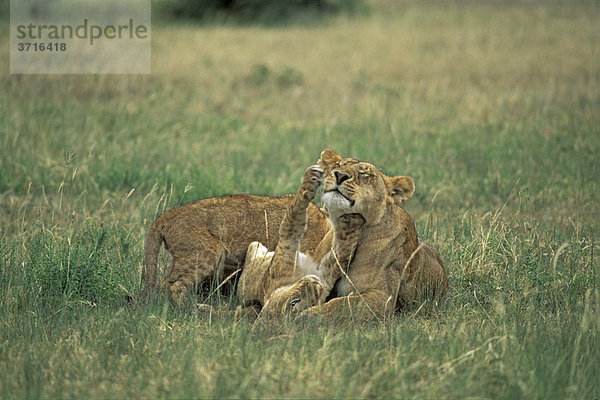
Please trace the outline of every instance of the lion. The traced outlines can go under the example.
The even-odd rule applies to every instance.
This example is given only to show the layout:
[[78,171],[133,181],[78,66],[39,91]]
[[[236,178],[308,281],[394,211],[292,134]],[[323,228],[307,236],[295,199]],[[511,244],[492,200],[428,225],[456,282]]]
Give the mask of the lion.
[[279,242],[273,252],[269,252],[265,246],[258,242],[251,243],[246,253],[245,264],[238,283],[238,297],[243,305],[250,305],[258,304],[261,309],[259,317],[266,318],[298,315],[302,311],[323,302],[342,273],[342,269],[349,263],[357,243],[360,230],[365,221],[360,214],[348,214],[339,216],[338,229],[334,232],[332,247],[317,265],[309,255],[300,252],[300,242],[307,229],[307,210],[321,183],[322,171],[317,164],[306,169],[303,181],[281,222],[279,233]]
[[345,273],[336,282],[329,300],[306,309],[304,315],[315,314],[332,317],[342,315],[351,315],[356,318],[362,319],[388,317],[398,309],[427,300],[444,296],[449,284],[444,265],[437,252],[427,244],[419,241],[413,220],[400,205],[413,196],[415,188],[414,180],[407,176],[387,177],[377,166],[351,158],[343,158],[331,149],[324,149],[318,162],[324,173],[322,200],[329,215],[331,228],[312,255],[318,260],[330,247],[336,232],[342,230],[340,216],[350,214],[360,214],[366,221],[360,230],[355,250]]
[[[276,248],[280,224],[295,195],[286,195],[282,197],[266,197],[240,194],[205,199],[169,210],[156,219],[151,227],[147,236],[145,252],[145,267],[142,272],[145,293],[148,294],[159,289],[166,289],[173,303],[179,306],[183,306],[186,293],[207,284],[214,278],[220,283],[237,273],[244,264],[246,252],[250,243],[258,240],[270,248]],[[309,227],[300,244],[300,250],[307,253],[313,251],[329,229],[329,225],[325,213],[311,202],[306,209],[307,226]],[[158,255],[163,242],[171,257],[166,273],[159,283],[158,276]]]
[[[241,299],[252,299],[278,313],[294,304],[294,308],[304,309],[303,314],[331,316],[349,314],[362,318],[386,316],[403,307],[428,299],[442,297],[449,287],[444,265],[436,251],[425,243],[419,242],[413,220],[401,207],[401,203],[410,199],[414,193],[414,180],[408,176],[388,177],[374,165],[349,158],[344,159],[331,149],[324,149],[318,162],[324,177],[322,199],[328,213],[324,213],[310,201],[305,201],[307,223],[297,259],[291,258],[297,264],[304,256],[320,267],[326,265],[340,275],[335,282],[319,279],[320,289],[304,290],[306,301],[288,296],[277,296],[286,300],[281,303],[269,302],[276,290],[289,285],[276,283],[278,274],[285,275],[290,263],[284,262],[278,273],[275,267],[267,275],[272,282],[263,285],[264,293],[241,293]],[[148,288],[157,287],[157,255],[163,240],[172,257],[166,276],[160,286],[166,286],[174,302],[181,305],[185,291],[217,275],[221,278],[227,274],[239,271],[238,267],[248,257],[246,280],[251,282],[253,261],[275,257],[276,251],[269,255],[268,248],[276,248],[282,221],[292,201],[299,197],[292,195],[281,198],[267,198],[244,194],[204,200],[172,210],[159,217],[150,230],[147,241],[145,281]],[[347,263],[331,262],[336,256],[335,238],[349,232],[357,235],[355,245],[345,248]],[[361,216],[364,225],[359,229],[348,229],[349,216]],[[303,270],[301,280],[308,284],[313,278]],[[304,227],[296,217],[291,225],[303,231]],[[296,251],[285,249],[279,253],[289,256]],[[276,287],[269,296],[265,296],[267,288]],[[267,245],[260,247],[252,242],[261,242]],[[326,285],[333,286],[329,294]],[[324,296],[328,296],[329,301],[322,302]]]

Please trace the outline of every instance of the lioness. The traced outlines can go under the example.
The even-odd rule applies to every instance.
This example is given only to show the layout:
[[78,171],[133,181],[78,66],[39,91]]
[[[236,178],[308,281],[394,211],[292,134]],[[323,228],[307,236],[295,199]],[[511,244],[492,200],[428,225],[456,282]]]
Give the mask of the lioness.
[[361,228],[365,221],[360,214],[350,214],[339,216],[334,234],[332,247],[324,257],[319,265],[312,260],[310,256],[300,252],[300,242],[306,230],[307,210],[321,182],[322,172],[319,166],[315,165],[307,169],[302,183],[282,221],[279,232],[279,241],[274,252],[268,252],[267,248],[258,242],[253,242],[248,248],[245,264],[238,285],[238,295],[243,305],[259,304],[262,308],[259,316],[264,317],[294,315],[307,308],[323,302],[337,280],[342,274],[342,270],[351,260]]
[[[227,276],[235,272],[242,266],[249,244],[254,241],[259,241],[274,249],[277,244],[279,229],[282,219],[295,195],[288,195],[281,197],[264,197],[248,195],[229,195],[199,201],[170,210],[161,215],[152,225],[147,236],[145,254],[145,267],[141,274],[146,292],[158,289],[158,253],[163,242],[171,257],[167,272],[160,283],[160,288],[167,288],[173,303],[182,306],[186,291],[207,282],[215,276],[220,282]],[[308,230],[301,241],[300,251],[310,253],[315,249],[329,228],[326,215],[311,202],[306,210]]]
[[360,319],[390,315],[397,309],[408,304],[443,295],[447,291],[448,281],[444,266],[436,251],[418,240],[414,220],[398,205],[403,201],[410,199],[414,192],[414,180],[408,176],[388,177],[378,168],[371,164],[350,158],[343,158],[330,149],[324,149],[318,162],[324,173],[323,192],[322,199],[328,212],[332,227],[314,253],[316,260],[330,247],[335,233],[340,229],[340,216],[347,214],[361,214],[365,221],[358,238],[357,246],[346,273],[335,284],[333,298],[325,303],[308,308],[305,313],[316,313],[327,316],[350,314]]

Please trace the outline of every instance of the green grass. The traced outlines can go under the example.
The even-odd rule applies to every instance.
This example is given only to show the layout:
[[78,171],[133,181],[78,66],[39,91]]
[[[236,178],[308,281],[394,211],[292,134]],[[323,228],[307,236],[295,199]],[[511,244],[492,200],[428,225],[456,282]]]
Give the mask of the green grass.
[[[157,397],[369,397],[596,398],[600,396],[598,217],[600,145],[598,103],[597,5],[593,2],[427,3],[385,1],[367,17],[342,17],[307,27],[279,28],[153,25],[153,75],[147,76],[9,76],[8,25],[0,25],[0,189],[0,396],[4,398]],[[416,178],[417,194],[406,206],[423,238],[433,242],[446,262],[451,282],[451,292],[438,307],[401,313],[388,321],[364,325],[286,324],[255,331],[247,321],[213,320],[170,308],[163,297],[143,306],[124,304],[125,294],[136,291],[142,265],[145,233],[156,216],[168,208],[200,198],[228,193],[282,194],[295,191],[305,167],[315,162],[324,147],[377,164],[388,174],[408,174]]]

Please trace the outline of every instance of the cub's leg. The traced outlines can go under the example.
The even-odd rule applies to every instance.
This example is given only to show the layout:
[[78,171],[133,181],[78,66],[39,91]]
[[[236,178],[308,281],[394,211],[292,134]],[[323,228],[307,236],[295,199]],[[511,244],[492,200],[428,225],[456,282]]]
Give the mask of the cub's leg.
[[214,277],[218,272],[217,267],[224,257],[225,250],[221,242],[212,236],[209,232],[202,228],[201,231],[194,233],[194,237],[203,237],[202,241],[198,243],[192,243],[186,242],[185,245],[180,244],[175,248],[168,249],[171,253],[172,259],[165,279],[171,300],[178,306],[183,306],[186,293],[194,289],[199,285]]
[[340,217],[338,226],[334,233],[333,245],[331,249],[320,262],[319,270],[323,287],[323,292],[321,296],[320,303],[324,302],[334,286],[336,281],[343,275],[348,268],[357,245],[359,235],[366,220],[359,214],[345,214]]
[[268,249],[259,242],[252,242],[248,247],[246,253],[244,266],[241,273],[237,287],[237,295],[243,305],[252,304],[256,302],[263,304],[263,285],[269,266],[273,257],[273,252],[269,252]]
[[272,292],[276,288],[293,282],[282,282],[289,279],[294,275],[297,255],[300,247],[300,242],[306,229],[307,217],[306,211],[309,204],[314,198],[321,183],[322,175],[322,171],[319,166],[314,165],[307,168],[301,185],[289,206],[287,211],[282,220],[279,232],[279,241],[276,247],[267,277],[271,281],[267,283],[268,292]]
[[[307,168],[301,185],[291,202],[280,224],[279,241],[274,252],[268,252],[258,244],[251,244],[246,257],[246,263],[238,286],[240,297],[243,302],[253,301],[256,297],[263,306],[260,316],[276,315],[280,316],[293,309],[298,310],[306,308],[317,303],[322,291],[319,278],[315,276],[303,277],[303,268],[297,264],[313,263],[308,257],[299,253],[300,243],[306,229],[307,207],[313,199],[321,182],[322,172],[317,165]],[[254,292],[255,296],[247,296]]]

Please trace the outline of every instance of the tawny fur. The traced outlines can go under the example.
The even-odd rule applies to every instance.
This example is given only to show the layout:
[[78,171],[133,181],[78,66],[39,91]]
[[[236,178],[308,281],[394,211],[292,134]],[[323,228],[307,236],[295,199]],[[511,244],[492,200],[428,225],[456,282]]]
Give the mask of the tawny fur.
[[[147,237],[145,258],[146,262],[143,272],[143,282],[147,291],[167,288],[174,303],[182,305],[186,291],[207,282],[214,277],[221,280],[237,270],[243,265],[248,246],[251,242],[259,241],[274,249],[279,239],[279,229],[283,217],[295,195],[279,197],[266,197],[247,195],[229,195],[202,200],[167,211],[158,218],[151,227]],[[310,204],[306,212],[309,229],[301,242],[301,250],[310,253],[323,238],[328,228],[326,216],[314,204]],[[158,254],[163,242],[171,257],[167,272],[159,283]]]
[[360,230],[365,220],[358,214],[341,216],[335,233],[332,247],[318,266],[310,256],[300,252],[300,244],[307,227],[307,209],[312,201],[321,182],[322,170],[316,165],[307,169],[301,186],[290,204],[281,224],[279,232],[279,241],[274,252],[268,252],[267,248],[257,242],[251,244],[248,249],[244,268],[238,284],[238,295],[243,304],[259,303],[262,307],[261,317],[291,315],[323,302],[342,273],[342,269],[349,264],[357,242]]
[[[389,315],[405,305],[443,296],[447,290],[448,282],[443,263],[434,248],[418,241],[413,220],[399,205],[413,196],[415,182],[409,177],[402,176],[389,178],[373,165],[353,159],[343,159],[331,149],[322,152],[319,164],[324,171],[323,200],[330,215],[331,227],[318,208],[309,202],[307,211],[308,229],[302,239],[301,248],[315,264],[335,266],[331,270],[342,275],[335,284],[332,295],[337,297],[325,303],[311,307],[304,312],[321,314],[326,316],[351,315],[360,319]],[[174,302],[180,303],[185,290],[208,278],[216,272],[215,265],[223,264],[227,272],[241,263],[251,242],[257,241],[267,244],[267,248],[275,248],[284,215],[295,196],[287,196],[279,199],[240,195],[204,200],[165,213],[156,221],[148,235],[146,256],[147,264],[146,282],[148,287],[156,286],[158,248],[164,240],[173,258],[163,284],[168,286]],[[340,263],[335,256],[335,238],[344,232],[344,217],[348,215],[360,215],[364,220],[364,227],[354,231],[356,246],[346,263]],[[271,282],[262,286],[281,288],[277,273],[269,275]],[[289,262],[292,251],[292,246],[283,249]],[[321,298],[327,291],[321,280]],[[262,247],[267,258],[275,255]],[[262,301],[269,302],[263,292]],[[343,274],[340,265],[347,266]],[[289,235],[297,235],[297,230]]]
[[413,219],[398,205],[403,201],[410,199],[414,192],[414,182],[411,177],[402,176],[391,178],[382,173],[380,169],[371,164],[348,158],[344,159],[332,150],[327,149],[322,152],[319,164],[324,172],[323,193],[322,198],[333,226],[314,252],[313,257],[318,260],[331,246],[334,234],[339,228],[339,216],[351,213],[357,213],[363,216],[366,222],[360,231],[356,249],[346,274],[336,283],[333,293],[336,297],[323,304],[311,307],[305,313],[316,313],[327,316],[351,315],[359,319],[388,316],[401,307],[441,296],[447,291],[448,281],[443,263],[435,250],[426,244],[419,242]]

